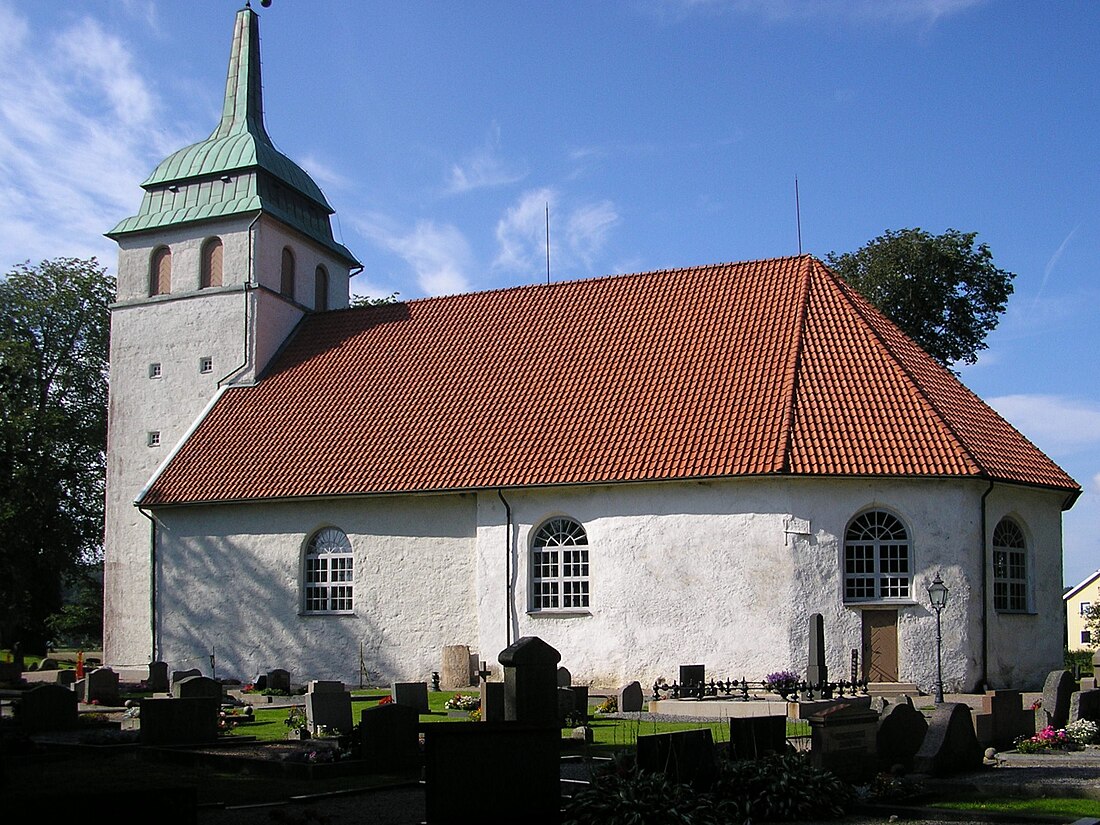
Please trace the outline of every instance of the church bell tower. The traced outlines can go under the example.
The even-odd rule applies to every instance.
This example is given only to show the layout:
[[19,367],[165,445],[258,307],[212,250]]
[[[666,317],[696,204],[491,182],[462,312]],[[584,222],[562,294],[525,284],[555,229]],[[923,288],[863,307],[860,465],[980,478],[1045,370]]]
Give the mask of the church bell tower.
[[266,130],[263,113],[258,16],[248,2],[236,15],[221,119],[208,138],[169,155],[141,185],[145,191],[138,213],[119,222],[107,235],[118,243],[117,294],[111,309],[111,326],[104,564],[104,662],[116,668],[141,667],[158,658],[156,598],[156,518],[134,506],[144,488],[225,387],[255,381],[304,314],[348,306],[350,276],[361,267],[350,251],[334,239],[330,218],[334,211],[317,185],[303,169],[275,148]]

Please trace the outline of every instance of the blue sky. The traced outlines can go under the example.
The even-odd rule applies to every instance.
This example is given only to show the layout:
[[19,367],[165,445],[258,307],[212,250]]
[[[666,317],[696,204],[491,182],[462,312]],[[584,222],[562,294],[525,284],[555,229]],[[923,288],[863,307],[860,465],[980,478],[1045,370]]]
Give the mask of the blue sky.
[[[550,221],[551,277],[557,280],[786,255],[853,251],[889,228],[975,231],[998,266],[1017,274],[1008,310],[977,364],[961,369],[961,379],[1078,480],[1085,492],[1065,517],[1065,584],[1072,586],[1100,567],[1100,395],[1097,365],[1100,249],[1100,3],[969,0],[617,0],[557,3],[276,0],[265,10],[259,2],[266,120],[276,145],[310,171],[337,211],[334,230],[366,267],[352,284],[359,294],[412,298],[546,281],[546,210]],[[244,0],[90,0],[55,2],[0,0],[0,267],[61,256],[96,256],[113,271],[117,248],[102,234],[140,206],[140,183],[167,154],[210,134],[219,116],[234,15]]]

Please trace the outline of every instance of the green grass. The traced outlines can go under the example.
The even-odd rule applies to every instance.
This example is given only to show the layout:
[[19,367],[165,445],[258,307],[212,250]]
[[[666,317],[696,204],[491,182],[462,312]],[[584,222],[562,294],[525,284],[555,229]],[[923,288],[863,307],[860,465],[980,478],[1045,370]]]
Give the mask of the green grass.
[[1052,798],[1048,797],[1038,798],[1006,797],[969,801],[946,801],[931,803],[928,807],[968,812],[982,812],[1012,814],[1038,814],[1054,816],[1064,816],[1071,819],[1082,818],[1100,818],[1100,801],[1091,799],[1077,798]]

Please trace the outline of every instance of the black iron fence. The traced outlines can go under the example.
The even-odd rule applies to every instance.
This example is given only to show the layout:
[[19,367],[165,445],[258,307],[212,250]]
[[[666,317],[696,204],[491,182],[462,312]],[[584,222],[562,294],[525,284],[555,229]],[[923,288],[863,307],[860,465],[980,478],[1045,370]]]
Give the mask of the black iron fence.
[[727,680],[692,681],[681,684],[658,679],[653,686],[653,699],[658,700],[665,698],[680,699],[703,699],[722,698],[746,701],[761,698],[760,694],[770,693],[779,695],[785,701],[805,701],[837,699],[847,696],[856,697],[868,694],[869,680],[843,680],[815,683],[804,681],[790,681],[782,683],[770,683],[765,681]]

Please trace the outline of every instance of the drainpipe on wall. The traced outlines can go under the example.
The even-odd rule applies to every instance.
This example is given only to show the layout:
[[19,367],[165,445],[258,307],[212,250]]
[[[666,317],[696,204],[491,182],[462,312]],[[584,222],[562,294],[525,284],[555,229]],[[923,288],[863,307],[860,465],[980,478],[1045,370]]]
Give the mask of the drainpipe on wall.
[[506,552],[505,559],[506,587],[506,648],[511,646],[511,605],[512,601],[510,555],[511,545],[510,537],[511,525],[511,507],[503,495],[502,490],[498,487],[498,496],[504,505],[506,510],[505,539]]
[[150,625],[151,653],[150,662],[158,661],[157,648],[156,615],[156,523],[152,516],[139,506],[138,511],[150,521],[150,574],[149,578],[150,594]]
[[987,542],[987,526],[986,499],[995,486],[992,478],[987,489],[982,495],[980,506],[981,540],[981,582],[982,586],[981,613],[982,658],[980,680],[975,692],[984,693],[988,686],[988,606],[987,602],[989,589],[988,585]]
[[262,214],[260,211],[248,225],[248,253],[246,269],[246,278],[243,285],[244,306],[243,349],[241,364],[231,370],[219,379],[218,386],[222,385],[225,381],[247,367],[250,361],[249,332],[249,293],[257,284],[254,278],[254,268],[255,226]]

